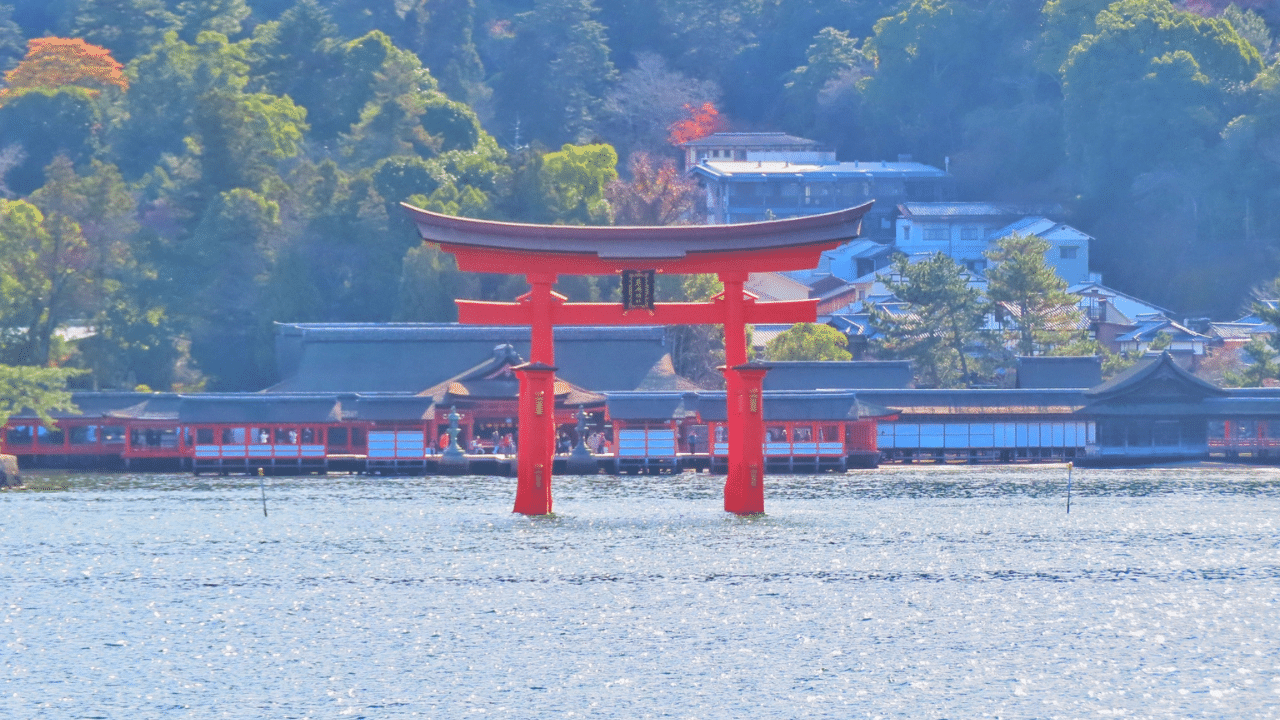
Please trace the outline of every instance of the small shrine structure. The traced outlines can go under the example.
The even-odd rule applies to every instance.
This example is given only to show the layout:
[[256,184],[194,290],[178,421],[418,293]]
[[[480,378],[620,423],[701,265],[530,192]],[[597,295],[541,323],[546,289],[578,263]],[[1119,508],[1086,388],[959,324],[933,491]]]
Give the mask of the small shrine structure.
[[[519,384],[516,512],[538,516],[552,512],[551,472],[555,448],[555,370],[554,326],[717,324],[724,325],[728,461],[724,497],[724,510],[743,515],[763,512],[764,435],[762,383],[768,368],[747,361],[746,324],[815,322],[818,299],[764,302],[743,289],[749,273],[812,269],[818,265],[821,254],[857,237],[871,202],[857,207],[819,215],[735,225],[634,227],[552,226],[501,222],[446,216],[403,204],[424,239],[453,255],[462,271],[524,275],[531,289],[514,302],[457,301],[461,324],[531,326],[530,362],[514,368]],[[724,291],[707,302],[654,302],[655,274],[717,274]],[[562,275],[622,275],[622,303],[573,303],[551,289]]]

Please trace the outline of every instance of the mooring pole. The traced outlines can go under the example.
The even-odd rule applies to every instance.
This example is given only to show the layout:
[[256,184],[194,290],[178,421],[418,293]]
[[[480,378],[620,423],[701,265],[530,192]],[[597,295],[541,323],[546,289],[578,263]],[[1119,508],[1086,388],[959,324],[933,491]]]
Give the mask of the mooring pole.
[[261,498],[262,502],[264,517],[268,517],[267,507],[265,495],[265,490],[264,471],[262,467],[258,467],[258,473],[260,484]]
[[1072,479],[1073,463],[1068,461],[1068,481],[1066,511],[1068,515],[1070,512],[1072,485]]

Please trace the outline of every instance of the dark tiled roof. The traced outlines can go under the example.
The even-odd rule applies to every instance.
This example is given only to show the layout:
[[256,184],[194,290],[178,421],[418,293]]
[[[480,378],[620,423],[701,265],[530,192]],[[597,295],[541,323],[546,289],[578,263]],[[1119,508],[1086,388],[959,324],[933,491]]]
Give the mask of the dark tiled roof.
[[[894,416],[897,411],[859,397],[858,393],[847,391],[765,391],[762,400],[764,421],[840,421]],[[703,420],[721,422],[727,419],[726,397],[724,392],[714,393],[699,393],[698,400],[699,412]]]
[[[155,412],[167,409],[167,405],[175,401],[177,396],[166,393],[110,392],[73,392],[72,401],[77,409],[70,411],[56,411],[49,414],[55,418],[131,417],[130,413],[145,413],[150,409]],[[14,414],[13,418],[32,418],[36,415],[29,409]]]
[[[419,393],[472,368],[492,355],[494,346],[508,343],[524,358],[529,352],[529,328],[469,326],[453,324],[376,325],[369,324],[278,325],[277,352],[283,380],[269,390],[279,392],[394,392]],[[555,328],[557,377],[591,391],[631,390],[640,386],[667,352],[664,341],[665,333],[662,327],[565,327]]]
[[680,147],[737,147],[804,146],[810,148],[817,149],[825,147],[821,142],[799,137],[780,132],[760,132],[758,133],[716,133],[681,144]]
[[[526,362],[511,345],[499,345],[494,348],[491,357],[475,366],[418,394],[432,398],[437,405],[446,405],[474,400],[495,399],[517,399],[519,391],[519,380],[513,368]],[[599,404],[604,402],[604,396],[583,389],[558,378],[554,390],[558,402],[571,405]]]
[[[343,412],[345,418],[351,413],[349,419],[372,421],[383,421],[430,420],[434,418],[436,409],[431,398],[411,395],[359,395],[351,402],[344,401]],[[441,415],[447,415],[447,408],[441,408]]]
[[1147,396],[1153,400],[1170,402],[1180,398],[1204,398],[1226,395],[1225,391],[1210,383],[1195,376],[1179,366],[1167,351],[1158,356],[1141,358],[1135,365],[1084,393],[1093,401],[1118,399],[1127,395],[1135,402],[1141,402],[1146,390],[1157,394]]
[[1024,389],[1047,388],[1075,388],[1084,389],[1097,386],[1102,382],[1101,359],[1095,356],[1067,357],[1057,357],[1035,356],[1035,357],[1018,357],[1017,387]]
[[910,387],[912,380],[910,361],[849,361],[845,362],[771,362],[761,363],[770,368],[764,379],[764,389],[769,390],[860,389],[900,389]]
[[610,417],[614,419],[627,420],[666,420],[683,418],[697,411],[699,394],[690,392],[624,392],[608,394],[607,405]]
[[269,395],[242,395],[200,395],[183,397],[178,412],[178,420],[185,423],[247,423],[251,422],[274,423],[304,422],[321,423],[335,422],[343,419],[343,405],[335,396],[321,397],[301,397]]
[[869,402],[899,409],[904,416],[932,416],[942,418],[949,416],[1004,415],[1064,415],[1078,413],[1087,404],[1083,390],[1063,389],[906,389],[902,390],[864,390],[859,392],[859,397]]

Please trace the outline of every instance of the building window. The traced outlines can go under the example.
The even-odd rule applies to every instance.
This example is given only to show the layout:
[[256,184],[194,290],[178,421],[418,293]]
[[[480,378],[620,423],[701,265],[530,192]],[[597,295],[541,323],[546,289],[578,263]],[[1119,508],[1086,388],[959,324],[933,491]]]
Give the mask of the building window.
[[1069,260],[1077,259],[1078,255],[1078,246],[1060,246],[1059,251],[1060,259]]
[[902,234],[901,242],[905,244],[909,241],[910,225],[905,224],[901,226]]
[[982,228],[975,226],[965,226],[961,228],[960,235],[961,240],[968,241],[976,241],[982,239]]
[[947,227],[925,227],[923,230],[923,238],[925,241],[944,242],[949,240],[950,235]]

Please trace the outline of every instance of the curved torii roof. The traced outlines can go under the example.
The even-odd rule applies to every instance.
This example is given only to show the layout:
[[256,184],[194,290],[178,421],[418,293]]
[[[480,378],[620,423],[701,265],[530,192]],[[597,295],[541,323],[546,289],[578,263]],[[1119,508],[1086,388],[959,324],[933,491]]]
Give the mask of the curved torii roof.
[[417,226],[422,238],[455,255],[460,270],[498,273],[613,274],[624,269],[652,269],[672,273],[703,273],[723,271],[761,272],[816,268],[821,253],[859,236],[862,218],[872,206],[870,201],[860,206],[818,215],[743,224],[644,227],[638,226],[573,226],[522,224],[448,216],[402,204]]

